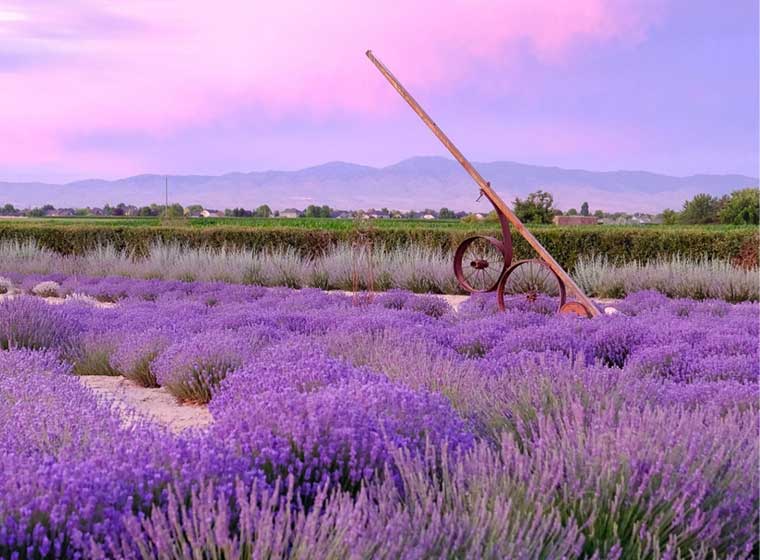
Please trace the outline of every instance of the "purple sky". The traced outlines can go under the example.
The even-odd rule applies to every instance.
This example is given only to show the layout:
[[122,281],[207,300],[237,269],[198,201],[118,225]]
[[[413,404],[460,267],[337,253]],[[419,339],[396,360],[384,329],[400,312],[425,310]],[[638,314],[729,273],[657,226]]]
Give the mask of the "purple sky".
[[639,169],[681,175],[705,172],[758,175],[758,9],[756,0],[578,0],[364,1],[280,2],[179,0],[112,2],[89,0],[0,0],[0,180],[66,181],[90,177],[114,178],[141,173],[216,173],[270,169],[295,169],[334,160],[384,166],[414,155],[447,155],[443,149],[364,57],[364,50],[372,47],[472,161],[506,160],[593,170]]

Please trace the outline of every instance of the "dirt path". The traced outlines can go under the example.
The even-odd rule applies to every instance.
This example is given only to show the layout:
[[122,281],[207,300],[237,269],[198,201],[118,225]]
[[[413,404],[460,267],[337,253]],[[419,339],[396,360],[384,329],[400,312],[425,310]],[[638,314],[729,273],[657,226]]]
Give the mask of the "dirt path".
[[125,378],[118,376],[82,376],[78,379],[85,386],[91,389],[98,395],[114,399],[126,414],[131,410],[151,419],[175,432],[179,432],[188,428],[205,426],[213,422],[210,414],[206,406],[180,404],[163,388],[144,388]]

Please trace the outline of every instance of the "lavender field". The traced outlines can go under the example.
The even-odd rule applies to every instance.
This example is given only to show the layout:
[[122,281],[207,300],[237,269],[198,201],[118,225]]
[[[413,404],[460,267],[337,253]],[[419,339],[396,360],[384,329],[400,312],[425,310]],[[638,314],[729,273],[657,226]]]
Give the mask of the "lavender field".
[[[621,313],[591,320],[554,315],[550,299],[498,313],[492,297],[472,297],[455,311],[440,298],[395,291],[359,298],[311,289],[267,288],[232,284],[45,275],[5,274],[0,315],[0,558],[752,558],[758,556],[758,420],[758,304],[669,298],[650,290],[629,295],[615,306]],[[164,387],[181,402],[207,405],[214,419],[209,426],[176,432],[91,392],[78,375],[121,375],[144,387]]]

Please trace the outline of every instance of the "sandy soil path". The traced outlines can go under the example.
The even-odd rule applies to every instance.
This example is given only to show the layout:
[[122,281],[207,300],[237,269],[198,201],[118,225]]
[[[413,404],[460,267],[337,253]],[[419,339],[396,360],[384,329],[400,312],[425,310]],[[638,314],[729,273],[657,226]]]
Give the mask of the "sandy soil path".
[[181,404],[163,388],[144,388],[125,378],[118,376],[82,376],[78,378],[82,384],[91,389],[98,395],[114,399],[117,404],[124,412],[127,419],[130,411],[134,411],[163,425],[176,433],[188,428],[201,427],[211,424],[212,418],[206,406]]

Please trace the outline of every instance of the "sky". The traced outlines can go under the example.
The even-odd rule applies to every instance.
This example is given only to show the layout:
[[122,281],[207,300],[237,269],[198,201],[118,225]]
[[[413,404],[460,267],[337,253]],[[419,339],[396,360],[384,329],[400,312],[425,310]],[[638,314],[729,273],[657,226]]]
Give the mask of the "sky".
[[202,0],[0,0],[0,180],[62,182],[94,177],[112,179],[141,173],[206,174],[274,169],[291,170],[338,160],[382,167],[416,155],[448,154],[364,56],[372,48],[472,161],[508,161],[594,170],[636,169],[679,175],[702,173],[736,173],[758,176],[758,2],[754,0],[351,0],[292,1]]

